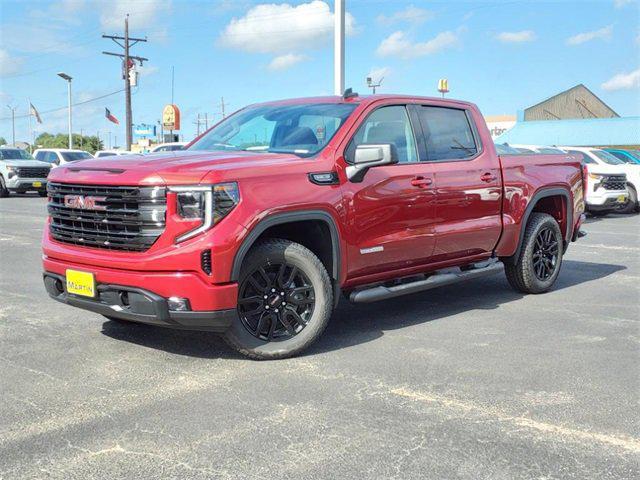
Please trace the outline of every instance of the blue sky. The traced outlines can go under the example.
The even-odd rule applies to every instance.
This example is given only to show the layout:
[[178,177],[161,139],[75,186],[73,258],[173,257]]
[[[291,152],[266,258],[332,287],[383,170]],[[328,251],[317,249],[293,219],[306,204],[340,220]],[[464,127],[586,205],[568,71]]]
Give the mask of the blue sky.
[[[151,59],[143,69],[133,99],[134,123],[156,123],[163,107],[171,98],[171,68],[175,67],[175,103],[182,109],[184,139],[191,139],[197,129],[194,122],[198,113],[220,119],[220,97],[224,97],[229,112],[249,103],[279,98],[331,94],[333,85],[332,28],[333,1],[291,1],[287,3],[269,3],[254,1],[116,0],[4,1],[0,4],[0,136],[11,139],[10,104],[16,106],[16,140],[28,140],[27,98],[41,111],[44,122],[37,131],[66,132],[66,109],[45,113],[66,105],[66,83],[55,74],[62,70],[73,76],[74,102],[87,101],[123,88],[118,60],[101,54],[102,50],[118,51],[118,47],[100,34],[121,34],[124,15],[130,13],[131,36],[148,37],[149,42],[136,45],[131,53]],[[380,92],[435,95],[438,78],[448,77],[452,97],[474,101],[486,115],[510,114],[578,83],[584,83],[621,115],[640,115],[640,6],[637,0],[553,1],[409,1],[347,0],[346,85],[367,94],[366,75],[385,76]],[[104,136],[107,129],[123,143],[124,98],[122,93],[74,107],[74,130]],[[104,121],[105,106],[122,121],[120,127]]]

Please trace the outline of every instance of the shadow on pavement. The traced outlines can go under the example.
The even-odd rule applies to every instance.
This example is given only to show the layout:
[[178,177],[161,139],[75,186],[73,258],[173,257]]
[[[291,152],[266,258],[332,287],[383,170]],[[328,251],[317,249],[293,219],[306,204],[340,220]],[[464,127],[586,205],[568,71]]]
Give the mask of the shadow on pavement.
[[[504,275],[498,274],[490,277],[370,304],[351,305],[348,301],[342,300],[326,330],[317,343],[311,346],[303,356],[336,350],[372,341],[383,336],[385,330],[392,330],[443,319],[467,311],[480,309],[491,310],[524,296],[509,286]],[[241,356],[230,349],[218,335],[205,332],[175,330],[138,324],[108,321],[103,324],[103,334],[112,338],[181,355],[203,358],[238,358]],[[557,291],[606,277],[627,267],[620,265],[564,260],[561,273],[553,291]]]

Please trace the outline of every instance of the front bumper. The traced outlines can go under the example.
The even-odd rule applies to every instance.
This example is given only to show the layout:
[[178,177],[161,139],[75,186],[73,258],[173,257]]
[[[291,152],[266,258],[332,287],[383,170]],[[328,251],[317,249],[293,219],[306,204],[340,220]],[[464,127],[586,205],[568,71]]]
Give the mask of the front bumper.
[[[12,191],[24,192],[29,191],[46,191],[47,179],[45,178],[29,178],[14,177],[5,180],[6,188]],[[34,186],[34,184],[39,185],[41,186]]]
[[237,314],[235,308],[211,311],[171,311],[167,299],[148,290],[123,285],[107,284],[100,283],[96,287],[96,298],[87,298],[71,294],[66,291],[65,276],[45,271],[43,275],[45,287],[49,295],[57,301],[109,317],[159,326],[189,330],[201,330],[221,333],[227,330],[235,319]]
[[[607,210],[619,207],[623,207],[628,200],[629,195],[627,190],[606,190],[601,188],[596,191],[587,195],[586,200],[587,207],[591,210]],[[620,202],[620,198],[624,198],[624,202]]]

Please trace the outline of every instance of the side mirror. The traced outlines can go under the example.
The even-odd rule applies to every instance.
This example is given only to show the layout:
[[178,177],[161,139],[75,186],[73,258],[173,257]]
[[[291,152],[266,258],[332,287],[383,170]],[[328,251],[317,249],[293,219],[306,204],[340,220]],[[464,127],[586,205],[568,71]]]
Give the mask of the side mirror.
[[346,173],[349,180],[354,183],[358,183],[362,181],[366,173],[370,168],[398,163],[397,151],[395,145],[391,144],[363,144],[356,147],[352,165],[347,166]]

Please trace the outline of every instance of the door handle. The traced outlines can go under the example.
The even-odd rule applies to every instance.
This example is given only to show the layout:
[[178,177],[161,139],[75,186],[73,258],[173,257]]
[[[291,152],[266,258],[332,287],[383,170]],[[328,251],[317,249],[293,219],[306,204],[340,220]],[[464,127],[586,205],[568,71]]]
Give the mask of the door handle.
[[480,176],[481,181],[489,183],[494,181],[498,178],[496,176],[489,172],[487,172]]
[[432,179],[423,177],[424,176],[417,176],[411,180],[411,185],[416,187],[423,188],[424,188],[432,184]]

